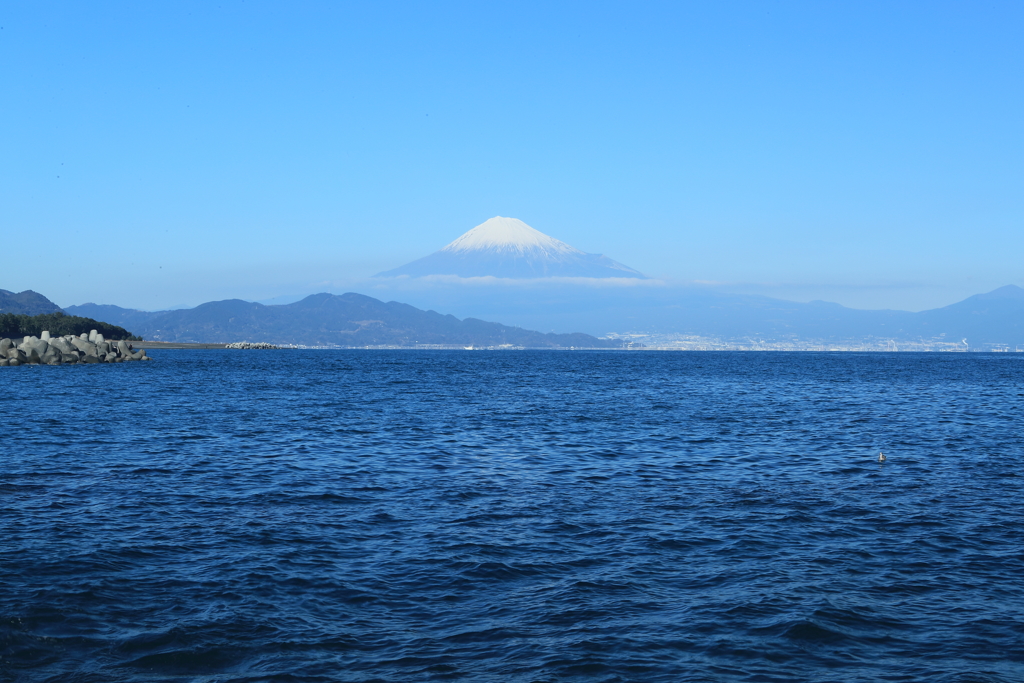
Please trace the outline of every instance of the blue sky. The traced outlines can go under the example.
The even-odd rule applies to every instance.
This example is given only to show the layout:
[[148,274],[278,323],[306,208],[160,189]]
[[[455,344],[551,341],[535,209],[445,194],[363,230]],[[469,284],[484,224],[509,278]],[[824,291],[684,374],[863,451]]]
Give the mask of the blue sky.
[[1024,5],[1018,2],[452,3],[61,3],[0,4],[0,289],[37,289],[63,306],[89,301],[152,309],[224,298],[261,299],[317,291],[366,291],[365,277],[432,252],[491,215],[512,216],[588,252],[602,253],[655,277],[803,300],[826,299],[857,307],[923,310],[1009,283],[1024,285],[1024,40]]

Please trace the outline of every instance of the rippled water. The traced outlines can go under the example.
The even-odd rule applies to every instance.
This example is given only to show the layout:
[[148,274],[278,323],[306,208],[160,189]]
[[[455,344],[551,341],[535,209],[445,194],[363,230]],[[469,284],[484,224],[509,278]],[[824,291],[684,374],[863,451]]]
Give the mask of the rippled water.
[[595,352],[161,351],[154,363],[0,369],[0,679],[7,681],[1024,681],[1024,540],[1022,503],[1024,357],[1007,354],[835,354]]

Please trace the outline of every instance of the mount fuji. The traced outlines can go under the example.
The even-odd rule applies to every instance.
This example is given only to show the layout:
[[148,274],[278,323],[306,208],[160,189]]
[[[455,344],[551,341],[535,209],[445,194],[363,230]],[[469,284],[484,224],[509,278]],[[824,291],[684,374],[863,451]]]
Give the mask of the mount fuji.
[[647,278],[643,274],[602,255],[586,253],[537,230],[518,219],[496,216],[473,228],[437,252],[395,269],[379,273],[376,277],[451,275],[465,278],[489,276],[499,278],[521,279],[555,277],[600,278]]

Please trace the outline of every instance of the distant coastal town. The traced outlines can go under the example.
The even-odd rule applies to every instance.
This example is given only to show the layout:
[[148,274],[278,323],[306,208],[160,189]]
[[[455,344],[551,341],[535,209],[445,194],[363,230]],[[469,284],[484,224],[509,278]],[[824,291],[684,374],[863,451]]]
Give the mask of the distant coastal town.
[[768,340],[752,338],[726,338],[690,335],[664,334],[637,332],[624,334],[608,334],[603,338],[621,340],[627,349],[696,351],[822,351],[869,352],[1024,352],[1024,345],[1012,346],[1007,344],[993,343],[970,344],[968,340],[953,341],[940,337],[932,339],[911,340],[878,338],[835,340],[798,339]]

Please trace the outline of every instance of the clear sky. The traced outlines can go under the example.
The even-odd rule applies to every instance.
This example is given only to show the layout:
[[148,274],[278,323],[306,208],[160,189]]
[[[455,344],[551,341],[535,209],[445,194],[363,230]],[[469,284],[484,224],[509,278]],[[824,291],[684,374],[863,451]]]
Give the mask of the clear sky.
[[363,278],[432,252],[492,215],[512,216],[587,252],[602,253],[659,279],[721,283],[723,287],[802,300],[821,298],[859,307],[923,310],[1024,279],[1024,10],[1022,2],[755,2],[321,3],[176,1],[159,3],[6,2],[0,9],[0,289],[35,289],[64,306],[89,301],[152,309],[226,298],[262,299],[314,291],[358,291]]

